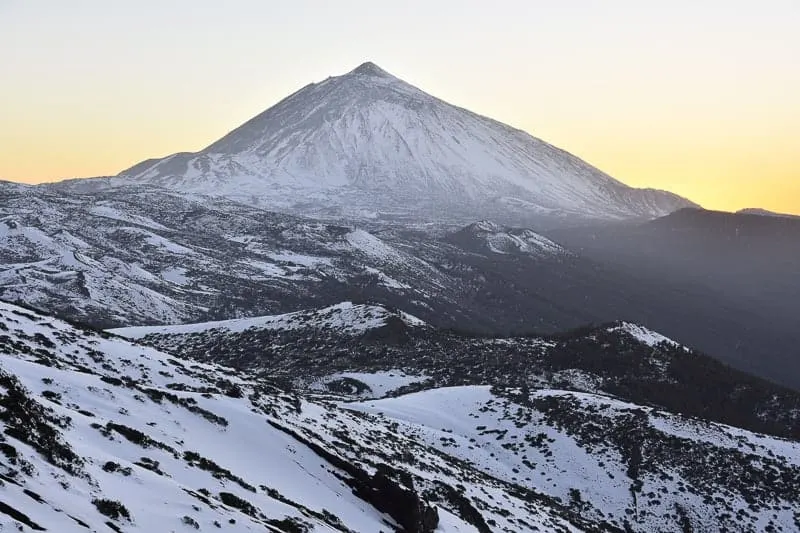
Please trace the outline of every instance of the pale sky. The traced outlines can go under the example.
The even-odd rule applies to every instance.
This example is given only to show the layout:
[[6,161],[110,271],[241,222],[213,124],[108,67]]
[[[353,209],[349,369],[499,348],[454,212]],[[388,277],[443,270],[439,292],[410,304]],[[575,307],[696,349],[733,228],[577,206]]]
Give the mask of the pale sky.
[[571,152],[630,185],[663,188],[686,196],[706,207],[730,210],[755,206],[800,214],[800,0],[668,0],[444,0],[391,2],[359,0],[297,0],[290,2],[253,0],[0,0],[0,178],[28,182],[114,174],[144,159],[200,149],[303,85],[346,72],[367,60],[445,100],[518,127]]

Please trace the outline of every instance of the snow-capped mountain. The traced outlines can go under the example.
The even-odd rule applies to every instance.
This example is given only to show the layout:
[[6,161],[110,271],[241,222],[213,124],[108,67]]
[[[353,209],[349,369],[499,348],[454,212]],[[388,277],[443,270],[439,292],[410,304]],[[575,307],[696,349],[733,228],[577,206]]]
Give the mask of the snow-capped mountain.
[[462,222],[484,217],[520,223],[535,219],[606,219],[653,218],[693,204],[673,194],[662,191],[631,188],[568,153],[519,130],[442,101],[389,74],[372,63],[365,63],[351,72],[304,87],[199,152],[175,154],[162,159],[145,161],[110,179],[86,181],[65,185],[76,188],[148,184],[188,193],[225,196],[279,210],[308,215],[347,216],[356,218],[414,216],[438,220],[449,219]]
[[[391,359],[419,370],[380,370],[381,350],[401,345],[343,337],[368,346],[361,356],[344,344],[332,348],[349,354],[350,369],[303,385],[299,373],[294,393],[277,386],[270,376],[199,362],[65,323],[16,306],[0,303],[0,453],[0,527],[21,531],[266,531],[287,533],[332,531],[438,533],[554,531],[558,532],[789,531],[800,527],[797,486],[800,481],[799,442],[669,411],[658,401],[630,402],[631,393],[662,394],[656,386],[624,391],[624,380],[609,363],[611,354],[639,359],[639,369],[651,369],[677,390],[684,384],[679,368],[698,356],[628,323],[559,339],[519,339],[532,350],[516,362],[545,350],[561,351],[568,343],[590,343],[609,348],[599,374],[579,370],[591,364],[591,350],[582,350],[583,359],[560,354],[549,362],[570,365],[551,377],[532,368],[517,385],[478,384],[501,376],[494,364],[516,364],[495,353],[517,341],[509,339],[470,339],[484,368],[474,367],[468,383],[453,387],[460,371],[453,359],[416,350],[413,360]],[[712,416],[742,417],[745,427],[770,422],[767,433],[789,429],[771,414],[797,412],[798,395],[732,374],[719,378],[736,389],[742,400],[724,413],[711,402],[700,405]],[[369,328],[375,309],[341,315],[349,331]],[[330,309],[309,314],[309,324],[329,321]],[[363,386],[370,387],[372,401],[353,401]],[[299,329],[264,329],[269,332],[304,336]],[[596,386],[604,373],[610,379],[590,393],[578,386]],[[558,378],[569,390],[551,387]],[[262,345],[262,355],[274,350],[274,345]],[[612,397],[604,389],[622,385]],[[450,387],[440,381],[450,372]],[[712,386],[694,393],[714,393]]]

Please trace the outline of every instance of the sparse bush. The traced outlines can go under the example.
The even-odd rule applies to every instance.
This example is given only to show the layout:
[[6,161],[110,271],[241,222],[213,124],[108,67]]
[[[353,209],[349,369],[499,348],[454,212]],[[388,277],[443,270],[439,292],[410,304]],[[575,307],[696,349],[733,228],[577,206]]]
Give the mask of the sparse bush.
[[122,517],[128,520],[132,519],[131,518],[129,511],[121,502],[107,499],[94,499],[92,502],[100,513],[112,519],[116,520]]
[[220,499],[224,504],[237,509],[253,517],[258,517],[258,510],[249,502],[231,493],[225,492],[220,492],[219,495]]

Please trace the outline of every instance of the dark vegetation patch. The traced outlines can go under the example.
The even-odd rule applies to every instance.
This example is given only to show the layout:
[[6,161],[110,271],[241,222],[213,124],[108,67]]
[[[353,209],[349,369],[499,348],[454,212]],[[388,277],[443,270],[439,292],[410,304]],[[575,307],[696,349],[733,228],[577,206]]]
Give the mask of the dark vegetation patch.
[[297,518],[291,517],[287,517],[280,520],[274,519],[270,519],[265,522],[270,525],[276,527],[286,533],[307,533],[312,531],[311,526]]
[[131,520],[131,516],[128,510],[121,502],[108,499],[94,499],[92,502],[100,513],[114,520],[117,520],[123,518],[127,520]]
[[109,461],[104,464],[102,468],[105,472],[112,473],[119,473],[126,477],[132,474],[132,467],[123,467],[119,464],[113,461]]
[[144,448],[157,448],[169,452],[178,458],[178,452],[170,446],[154,439],[139,430],[120,424],[108,421],[104,427],[97,424],[93,424],[103,435],[110,437],[112,433],[116,433],[122,436],[127,440]]
[[220,466],[211,460],[201,456],[196,452],[190,451],[185,451],[183,455],[184,460],[191,466],[210,472],[216,479],[226,479],[238,484],[243,488],[252,492],[256,492],[256,488],[246,482],[241,478],[230,471]]
[[193,413],[198,415],[213,423],[224,427],[228,425],[228,421],[224,418],[198,406],[197,401],[193,398],[180,397],[173,393],[151,388],[140,388],[150,399],[156,403],[161,403],[165,399],[188,410]]
[[4,502],[0,501],[0,512],[36,531],[46,531],[43,527],[31,520],[28,516],[14,508]]
[[219,492],[219,500],[224,504],[239,510],[244,513],[254,518],[261,516],[257,508],[247,501],[232,493],[226,492]]
[[350,377],[343,377],[328,382],[325,384],[325,388],[334,393],[349,395],[360,395],[366,392],[371,394],[372,390],[366,383]]
[[[347,461],[285,427],[270,421],[271,426],[289,435],[312,450],[317,455],[336,468],[348,474],[349,478],[342,480],[352,489],[354,494],[379,510],[388,514],[409,533],[431,533],[437,528],[439,521],[438,511],[435,506],[430,506],[415,492],[411,476],[397,471],[387,465],[380,465],[375,474],[370,475],[358,466]],[[397,478],[402,479],[398,483]]]
[[324,509],[320,512],[315,511],[300,504],[288,498],[275,489],[261,485],[260,489],[265,492],[271,498],[296,508],[303,514],[307,516],[313,517],[321,521],[326,523],[333,528],[346,533],[351,532],[336,515]]
[[136,465],[147,470],[149,470],[159,475],[163,476],[167,475],[160,468],[160,462],[147,457],[141,457],[139,461],[133,463]]
[[91,528],[88,524],[81,520],[71,515],[67,514],[67,516],[79,525],[87,529],[91,529]]
[[27,489],[23,489],[23,493],[35,501],[39,503],[44,503],[44,501],[42,497],[37,493],[31,490],[26,488]]
[[39,452],[46,461],[72,475],[83,475],[83,461],[62,438],[58,428],[69,428],[70,421],[68,417],[58,417],[52,410],[41,405],[32,398],[16,377],[9,374],[0,369],[0,384],[5,390],[0,399],[0,420],[6,424],[5,434],[29,445]]

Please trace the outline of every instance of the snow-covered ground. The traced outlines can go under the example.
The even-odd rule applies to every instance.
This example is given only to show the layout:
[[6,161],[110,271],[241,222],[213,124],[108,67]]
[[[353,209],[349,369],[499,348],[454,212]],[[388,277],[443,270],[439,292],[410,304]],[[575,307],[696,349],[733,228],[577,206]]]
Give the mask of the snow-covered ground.
[[[651,469],[643,466],[637,481],[632,479],[625,459],[600,430],[599,438],[593,442],[567,425],[554,424],[545,413],[495,394],[486,386],[466,386],[429,390],[393,398],[345,404],[348,409],[379,415],[389,421],[399,423],[402,431],[497,478],[532,488],[564,501],[579,499],[584,503],[585,516],[603,517],[621,527],[626,520],[636,520],[637,527],[650,531],[668,531],[676,526],[672,513],[678,505],[691,517],[694,530],[710,531],[722,529],[761,531],[769,525],[791,531],[798,527],[793,498],[777,499],[769,511],[756,513],[751,525],[746,526],[730,518],[752,510],[749,493],[724,488],[730,515],[719,506],[713,511],[706,507],[709,495],[686,487],[698,486],[677,461]],[[646,422],[665,440],[674,438],[703,443],[711,450],[726,450],[737,454],[745,442],[755,454],[746,460],[756,464],[756,471],[770,468],[768,458],[780,457],[797,473],[800,468],[800,443],[761,436],[729,426],[690,420],[600,395],[564,391],[543,390],[532,392],[529,400],[547,402],[554,398],[589,413],[598,428],[614,423],[615,418],[624,419],[631,412],[641,412]]]
[[[192,531],[197,523],[200,530],[253,531],[288,531],[288,520],[317,531],[340,531],[342,526],[354,531],[375,532],[394,528],[395,520],[355,495],[346,483],[347,474],[287,431],[301,432],[319,422],[314,412],[337,418],[337,424],[364,426],[364,422],[344,412],[331,412],[240,376],[230,369],[174,359],[153,349],[85,331],[0,302],[0,323],[5,331],[0,366],[0,403],[0,422],[6,430],[2,450],[0,500],[9,508],[0,508],[0,527],[64,532],[106,529],[105,521],[125,531]],[[21,406],[9,396],[13,389],[23,395],[35,414],[29,418],[51,428],[52,439],[38,438],[26,430],[22,439],[10,428],[26,426],[27,420],[15,418]],[[93,502],[99,498],[121,503],[129,517],[104,517]],[[438,532],[475,531],[462,520],[445,511]],[[43,454],[55,448],[56,459],[48,461]]]
[[609,329],[609,331],[623,331],[629,334],[638,340],[650,346],[655,346],[663,342],[670,344],[677,347],[679,343],[661,334],[639,325],[628,322],[624,322],[620,325]]
[[[789,531],[797,527],[800,444],[708,422],[686,418],[601,395],[553,390],[493,389],[485,385],[438,388],[391,398],[358,402],[335,400],[329,395],[290,393],[233,369],[181,359],[116,337],[92,332],[0,302],[0,423],[3,427],[0,468],[0,525],[28,530],[40,527],[53,531],[105,530],[107,522],[125,531],[217,530],[216,523],[228,531],[295,531],[388,531],[415,514],[385,505],[390,502],[439,510],[437,532],[496,531],[595,531],[610,527],[642,531],[683,531],[687,523],[697,531]],[[375,396],[388,396],[400,386],[427,383],[427,377],[399,371],[343,372],[325,378],[324,384],[349,378],[369,387]],[[113,516],[114,502],[130,516]]]
[[398,317],[410,326],[422,327],[426,323],[406,313],[398,311],[390,311],[383,307],[344,302],[320,309],[301,311],[286,314],[265,316],[260,317],[191,324],[163,326],[148,326],[111,329],[110,332],[131,339],[140,339],[149,335],[188,335],[216,330],[220,333],[237,333],[252,329],[291,331],[301,329],[316,330],[333,329],[343,334],[355,335],[386,325],[387,318]]

